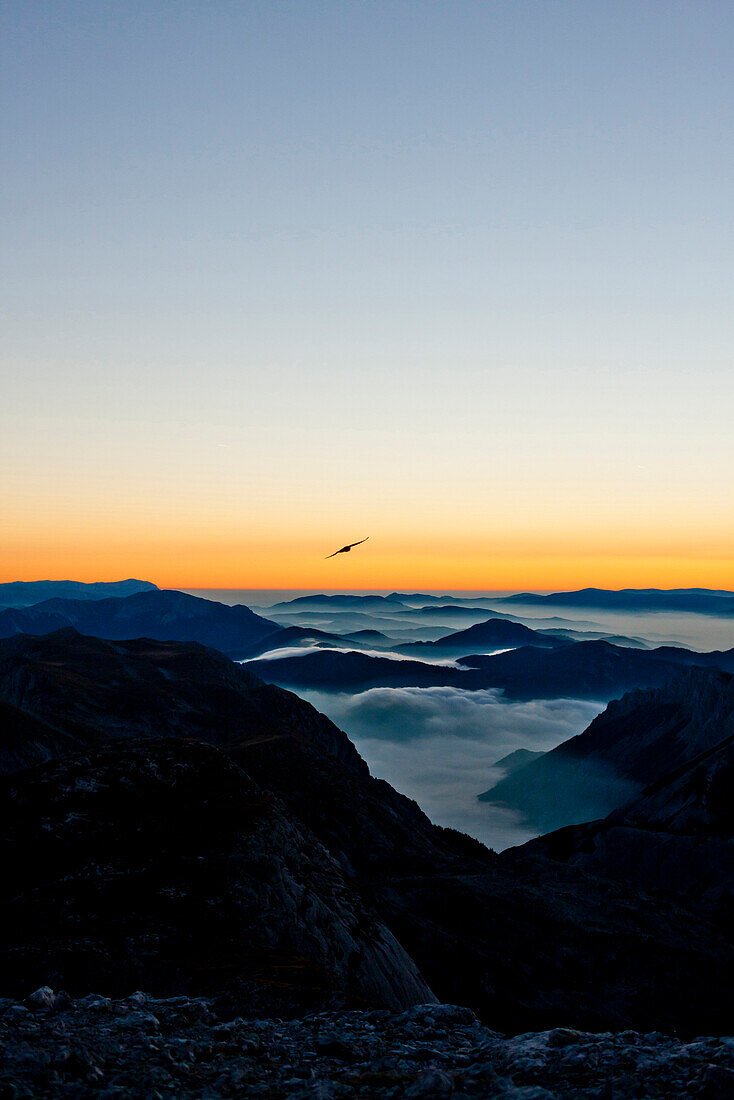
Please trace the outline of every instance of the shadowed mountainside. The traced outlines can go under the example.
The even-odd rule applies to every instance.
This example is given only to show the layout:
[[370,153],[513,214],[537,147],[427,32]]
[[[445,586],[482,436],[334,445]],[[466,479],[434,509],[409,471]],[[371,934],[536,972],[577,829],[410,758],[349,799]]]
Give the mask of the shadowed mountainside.
[[[10,869],[4,915],[9,928],[0,969],[6,983],[50,970],[72,988],[133,985],[143,968],[162,991],[199,987],[217,981],[249,998],[255,986],[270,1004],[338,996],[388,1004],[387,984],[405,1001],[427,997],[425,983],[442,999],[471,1004],[496,1026],[512,1030],[571,1022],[591,1027],[636,1027],[706,1031],[730,1021],[734,951],[714,915],[588,876],[576,868],[522,855],[503,860],[463,835],[433,826],[416,805],[370,774],[346,736],[308,705],[200,646],[145,642],[103,642],[66,632],[55,636],[11,639],[0,643],[0,695],[78,741],[78,752],[3,779],[4,865]],[[246,958],[244,935],[258,950]]]
[[46,634],[70,626],[82,633],[111,639],[154,638],[162,640],[191,641],[216,648],[232,656],[246,656],[252,646],[279,629],[279,625],[256,614],[244,605],[231,606],[169,590],[157,590],[138,593],[127,597],[96,600],[51,599],[27,608],[0,611],[0,638],[20,634]]
[[[112,738],[155,737],[190,737],[216,745],[232,746],[245,739],[270,739],[286,735],[314,742],[347,767],[366,774],[367,768],[351,742],[328,718],[290,692],[264,683],[244,666],[234,663],[219,653],[197,645],[141,640],[101,641],[68,629],[50,635],[16,637],[0,641],[0,698],[48,724],[48,729],[74,738],[78,747],[98,747]],[[39,762],[56,754],[50,732],[45,742],[39,730],[35,739]],[[5,737],[0,745],[0,772],[12,770],[4,753]]]
[[28,607],[0,610],[0,638],[21,634],[47,634],[69,626],[85,634],[119,640],[146,637],[167,641],[196,642],[218,650],[236,659],[243,659],[272,649],[310,642],[317,644],[339,644],[344,641],[339,634],[297,625],[284,627],[260,616],[244,605],[229,605],[179,592],[158,589],[116,599],[99,598],[93,604],[86,600],[52,599]]
[[[616,646],[604,641],[562,643],[555,649],[546,649],[533,645],[494,655],[468,655],[455,657],[461,668],[407,659],[397,660],[360,653],[320,652],[251,663],[250,667],[271,682],[298,687],[315,687],[327,690],[358,689],[386,686],[454,686],[470,690],[500,689],[511,699],[555,698],[572,697],[605,702],[631,689],[662,686],[685,665],[710,665],[734,670],[734,650],[706,654],[670,647],[648,651]],[[421,653],[436,652],[423,648]]]
[[599,750],[621,767],[629,756],[629,767],[648,780],[640,794],[612,811],[606,818],[559,830],[523,846],[527,852],[539,853],[614,879],[633,883],[642,889],[661,889],[717,900],[734,898],[734,677],[692,669],[665,689],[632,695],[609,707],[596,731]]
[[555,828],[600,817],[629,802],[643,789],[721,743],[734,732],[734,680],[730,675],[713,669],[693,668],[682,671],[660,689],[630,692],[621,699],[612,701],[582,734],[570,739],[500,781],[490,790],[479,796],[481,800],[507,805],[524,813],[528,820],[540,829]]
[[3,993],[50,983],[77,994],[97,987],[119,996],[145,983],[152,989],[202,993],[229,988],[251,1003],[269,989],[289,1007],[308,1007],[339,994],[349,1003],[376,1003],[395,1008],[435,999],[414,964],[314,835],[287,815],[279,801],[256,784],[224,753],[197,741],[148,739],[110,746],[0,780],[4,883],[7,893],[4,915]]

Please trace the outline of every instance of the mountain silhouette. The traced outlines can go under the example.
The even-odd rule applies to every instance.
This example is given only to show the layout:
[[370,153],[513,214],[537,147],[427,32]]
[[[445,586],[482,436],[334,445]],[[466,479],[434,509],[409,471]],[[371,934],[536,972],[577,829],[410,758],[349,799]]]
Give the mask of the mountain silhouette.
[[113,597],[122,597],[145,591],[156,591],[158,586],[146,581],[129,579],[117,582],[104,582],[86,583],[66,580],[61,581],[12,582],[0,584],[0,607],[26,607],[49,599],[58,598],[85,600],[95,600]]
[[628,589],[616,591],[593,588],[548,594],[524,593],[500,598],[495,602],[538,606],[551,605],[632,612],[688,612],[729,616],[734,614],[734,592],[699,589],[676,589],[670,590],[648,589]]
[[234,657],[245,657],[253,645],[280,629],[280,625],[256,614],[244,605],[231,606],[171,590],[143,591],[123,598],[108,598],[97,600],[52,599],[26,608],[10,609],[0,612],[0,638],[24,633],[45,634],[70,626],[84,634],[111,639],[123,639],[145,637],[163,640],[192,641],[216,648]]
[[[566,643],[550,650],[532,645],[493,655],[454,654],[458,667],[430,663],[417,659],[398,660],[354,652],[345,653],[326,650],[251,664],[252,670],[269,681],[287,686],[320,688],[328,690],[363,690],[373,687],[411,687],[450,686],[470,690],[499,689],[510,699],[557,698],[569,697],[607,702],[634,688],[662,686],[683,667],[696,665],[717,667],[734,672],[734,650],[704,654],[674,647],[646,650],[615,646],[605,641]],[[418,652],[425,654],[433,652],[423,647]]]
[[[16,637],[0,641],[0,695],[14,716],[14,752],[0,754],[0,763],[16,769],[0,781],[0,841],[5,887],[5,934],[0,950],[0,992],[19,996],[36,983],[117,994],[144,983],[155,993],[218,991],[236,1016],[256,1009],[274,1015],[339,1003],[396,1006],[433,999],[471,1005],[495,1026],[510,1031],[573,1025],[707,1033],[730,1022],[734,951],[726,927],[693,900],[671,903],[552,860],[515,852],[502,859],[463,835],[434,826],[416,804],[372,776],[345,734],[293,694],[264,684],[248,670],[199,645],[144,640],[103,641],[66,630],[53,635]],[[28,716],[28,737],[41,740],[37,765],[17,770],[18,704]]]
[[633,691],[610,703],[582,734],[568,740],[502,780],[479,798],[522,811],[533,826],[545,830],[602,816],[627,803],[661,777],[710,750],[734,732],[734,715],[726,710],[734,698],[731,675],[714,669],[695,668],[680,670],[661,687],[651,690]]
[[[614,759],[616,770],[630,770],[647,781],[642,790],[601,820],[564,828],[525,845],[526,851],[560,860],[600,875],[632,884],[643,890],[664,890],[717,902],[734,900],[734,677],[708,670],[691,669],[661,690],[633,693],[610,707],[597,726],[598,751]],[[529,767],[525,778],[532,785],[534,776]]]

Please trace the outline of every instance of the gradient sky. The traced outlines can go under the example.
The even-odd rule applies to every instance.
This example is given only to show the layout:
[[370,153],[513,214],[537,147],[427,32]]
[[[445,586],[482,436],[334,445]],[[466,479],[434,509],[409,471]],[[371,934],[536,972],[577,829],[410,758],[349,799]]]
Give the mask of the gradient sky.
[[[703,585],[734,588],[734,260],[734,78],[734,4],[676,0],[295,2],[6,0],[2,7],[3,342],[0,417],[0,579],[144,577],[174,587],[417,587],[481,589]],[[365,547],[327,562],[325,553],[367,535]]]

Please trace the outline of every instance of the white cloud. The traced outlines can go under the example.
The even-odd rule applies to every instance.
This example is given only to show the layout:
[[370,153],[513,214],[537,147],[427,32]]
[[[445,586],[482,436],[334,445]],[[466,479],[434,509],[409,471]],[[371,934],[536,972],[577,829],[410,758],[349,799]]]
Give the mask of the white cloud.
[[399,791],[415,799],[436,823],[456,827],[499,850],[537,835],[512,811],[477,801],[477,795],[492,786],[501,774],[492,764],[518,747],[545,751],[584,730],[604,705],[572,699],[537,700],[509,704],[495,691],[467,691],[451,688],[377,688],[354,695],[304,691],[299,692],[334,721],[352,738],[374,774],[391,782]]

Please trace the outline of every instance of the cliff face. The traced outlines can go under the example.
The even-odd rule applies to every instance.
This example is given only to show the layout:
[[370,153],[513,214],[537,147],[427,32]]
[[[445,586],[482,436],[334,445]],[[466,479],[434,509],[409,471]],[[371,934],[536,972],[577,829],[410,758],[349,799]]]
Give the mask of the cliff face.
[[659,889],[718,902],[734,898],[734,676],[696,668],[685,673],[661,691],[632,693],[612,705],[577,740],[585,754],[577,753],[580,768],[597,751],[619,769],[625,767],[648,783],[635,797],[624,801],[604,819],[564,829],[529,843],[524,850],[548,855],[593,873],[628,882],[644,890]]
[[351,1003],[381,1004],[394,1008],[436,999],[403,949],[345,878],[337,862],[308,830],[287,816],[278,799],[261,789],[219,750],[190,740],[134,741],[48,764],[3,781],[0,787],[4,880],[9,901],[4,905],[3,980],[4,990],[19,994],[44,981],[77,993],[96,987],[119,995],[144,983],[154,991],[229,989],[241,998],[256,996],[264,984],[280,989],[284,1002],[309,1005],[337,995]]
[[637,782],[648,785],[681,764],[685,764],[734,733],[734,678],[729,674],[713,669],[691,668],[680,672],[659,689],[631,692],[608,705],[605,711],[594,720],[586,731],[553,751],[582,760],[593,759],[612,765],[618,773]]
[[612,701],[583,733],[565,742],[526,767],[519,769],[480,796],[483,800],[503,803],[524,812],[529,820],[541,828],[552,829],[604,816],[635,798],[645,788],[677,768],[688,764],[734,732],[734,677],[714,669],[680,669],[660,688],[628,692],[621,700]]

